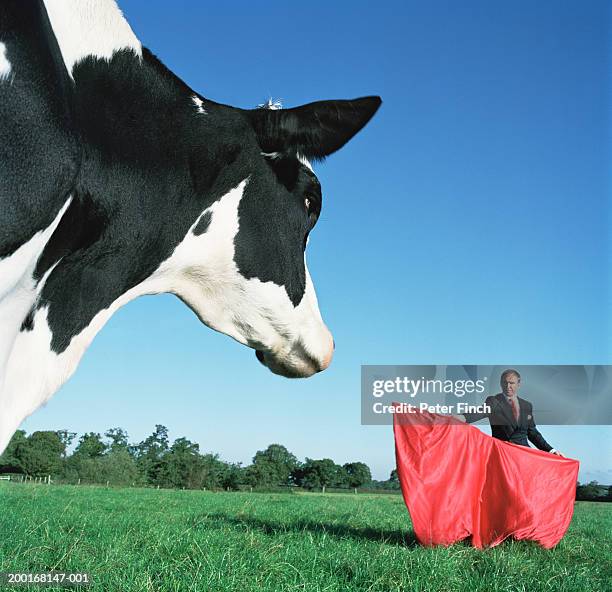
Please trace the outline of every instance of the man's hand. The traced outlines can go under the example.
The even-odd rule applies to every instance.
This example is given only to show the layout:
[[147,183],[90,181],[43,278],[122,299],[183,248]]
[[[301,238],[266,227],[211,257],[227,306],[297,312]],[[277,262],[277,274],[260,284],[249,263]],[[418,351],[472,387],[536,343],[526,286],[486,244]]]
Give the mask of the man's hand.
[[557,456],[563,457],[564,455],[559,451],[555,449],[554,449],[549,452]]

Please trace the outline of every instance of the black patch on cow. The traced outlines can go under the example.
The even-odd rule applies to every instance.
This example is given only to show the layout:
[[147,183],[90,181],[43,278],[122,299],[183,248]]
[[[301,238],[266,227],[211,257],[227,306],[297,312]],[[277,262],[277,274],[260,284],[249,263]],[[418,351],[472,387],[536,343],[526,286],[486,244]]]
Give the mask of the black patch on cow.
[[[235,239],[235,261],[240,272],[245,278],[256,278],[263,282],[270,281],[284,287],[293,305],[298,306],[305,292],[305,278],[304,249],[306,238],[314,223],[305,208],[304,199],[314,193],[318,217],[321,204],[321,190],[315,175],[295,157],[267,158],[268,169],[260,169],[250,178],[239,206],[239,221],[248,220],[248,224],[241,223]],[[286,175],[289,170],[291,179]]]
[[203,214],[193,230],[193,234],[197,236],[204,234],[207,230],[210,224],[212,217],[211,212],[207,212]]
[[66,256],[82,254],[103,237],[103,233],[108,224],[109,213],[105,211],[100,203],[95,201],[90,194],[86,193],[82,196],[77,194],[73,195],[71,203],[61,219],[38,261],[33,275],[36,281],[40,280],[51,267]]
[[33,330],[34,326],[34,313],[36,309],[33,307],[28,313],[21,324],[20,331],[24,332]]
[[266,161],[275,174],[277,178],[289,192],[293,192],[297,184],[300,171],[301,164],[297,158],[293,155],[279,155],[266,158]]
[[195,191],[200,194],[210,191],[214,185],[220,173],[228,166],[234,163],[241,149],[239,145],[235,144],[229,145],[217,146],[218,153],[214,154],[210,154],[208,146],[205,150],[203,147],[193,153],[190,158],[189,164],[189,168],[192,184]]
[[0,5],[0,40],[6,46],[6,56],[12,67],[8,78],[0,82],[0,259],[9,256],[36,233],[50,225],[62,207],[75,180],[80,160],[80,149],[75,132],[72,108],[72,84],[65,69],[57,43],[42,2],[15,0],[1,0]]

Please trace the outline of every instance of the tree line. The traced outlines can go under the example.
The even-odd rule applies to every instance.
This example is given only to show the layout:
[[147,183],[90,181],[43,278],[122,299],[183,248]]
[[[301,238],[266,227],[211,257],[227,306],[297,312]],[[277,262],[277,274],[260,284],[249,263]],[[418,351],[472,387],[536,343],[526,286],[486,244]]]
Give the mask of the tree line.
[[237,490],[247,488],[265,489],[296,486],[311,490],[324,490],[328,488],[361,488],[388,490],[399,490],[399,483],[395,469],[386,481],[373,480],[368,465],[362,462],[353,462],[340,465],[329,459],[306,459],[302,463],[285,447],[279,444],[271,444],[264,450],[257,451],[249,466],[224,461],[216,453],[200,453],[199,444],[182,437],[170,442],[167,427],[158,424],[150,435],[137,444],[130,443],[127,432],[118,426],[103,433],[89,432],[80,436],[72,453],[67,453],[78,434],[67,430],[51,431],[36,431],[28,435],[23,429],[16,432],[5,451],[0,457],[0,473],[14,473],[36,477],[51,476],[52,480],[71,483],[107,484],[121,486],[156,486],[168,488]]
[[590,481],[589,483],[581,484],[578,481],[576,491],[576,500],[587,501],[601,501],[612,502],[612,486],[603,485],[598,483],[597,481]]

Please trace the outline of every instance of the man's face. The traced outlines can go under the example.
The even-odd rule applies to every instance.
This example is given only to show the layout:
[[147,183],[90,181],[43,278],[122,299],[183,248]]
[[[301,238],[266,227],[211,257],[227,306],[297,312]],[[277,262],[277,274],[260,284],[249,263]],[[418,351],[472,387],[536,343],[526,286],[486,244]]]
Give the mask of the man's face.
[[501,379],[501,386],[504,394],[508,397],[513,397],[517,396],[518,391],[520,387],[520,378],[513,374],[509,374]]

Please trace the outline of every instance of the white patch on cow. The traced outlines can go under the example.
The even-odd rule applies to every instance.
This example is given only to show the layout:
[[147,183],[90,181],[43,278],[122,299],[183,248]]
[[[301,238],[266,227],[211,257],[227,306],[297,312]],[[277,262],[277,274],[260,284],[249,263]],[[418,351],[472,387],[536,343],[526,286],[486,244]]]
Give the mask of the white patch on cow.
[[45,5],[67,69],[71,77],[74,65],[83,58],[91,56],[110,60],[114,52],[123,49],[132,49],[138,56],[142,56],[142,46],[124,17],[115,0],[44,0]]
[[[307,167],[311,172],[314,172],[312,165],[309,160],[309,159],[302,155],[298,153],[297,157],[300,163]],[[274,160],[284,155],[280,152],[263,152],[263,151],[259,153],[265,157]]]
[[[238,207],[248,180],[244,179],[241,183],[204,211],[192,226],[183,241],[178,245],[173,253],[153,274],[153,278],[167,286],[169,292],[175,293],[189,304],[203,322],[214,329],[230,335],[242,343],[246,343],[246,339],[236,332],[232,317],[233,304],[232,299],[242,279],[234,261],[234,238],[238,231]],[[206,232],[196,236],[193,231],[201,217],[207,213],[212,216]],[[225,296],[229,299],[224,303]]]
[[23,420],[42,405],[71,377],[83,355],[95,336],[116,310],[131,300],[146,292],[143,283],[124,294],[108,308],[99,312],[85,329],[72,339],[67,349],[58,355],[51,348],[52,334],[47,321],[48,307],[39,308],[35,314],[32,330],[18,333],[8,360],[0,392],[0,451],[4,448],[8,440]]
[[[0,260],[0,326],[2,330],[0,334],[0,452],[3,448],[2,441],[4,434],[4,422],[10,414],[4,406],[4,386],[10,365],[9,361],[17,340],[22,322],[35,303],[39,293],[53,269],[48,270],[40,282],[36,284],[33,277],[34,268],[39,257],[73,199],[70,197],[56,216],[53,222],[45,229],[38,232],[26,243],[17,249],[11,256]],[[31,373],[35,373],[33,369],[36,358],[28,358]]]
[[[4,375],[0,377],[0,452],[4,449],[10,438],[22,421],[50,399],[53,394],[72,376],[86,350],[100,330],[118,309],[139,296],[146,294],[156,294],[164,291],[164,284],[149,278],[120,296],[109,307],[98,312],[87,327],[72,338],[67,348],[59,354],[51,349],[52,335],[47,319],[48,305],[38,309],[34,316],[33,329],[29,331],[19,332],[15,340],[6,365]],[[53,270],[49,270],[40,285],[42,286]]]
[[0,260],[0,307],[9,293],[16,288],[17,284],[25,279],[30,280],[37,260],[70,204],[73,197],[69,197],[60,210],[51,224],[46,228],[38,232],[28,241],[22,245],[15,251],[11,255]]
[[0,386],[7,360],[23,320],[33,305],[44,282],[35,283],[33,274],[36,263],[73,198],[69,198],[60,210],[51,224],[46,228],[38,232],[28,241],[22,245],[8,257],[0,260],[0,326],[2,330],[0,334]]
[[202,99],[201,99],[195,95],[192,96],[192,101],[196,107],[197,112],[201,114],[207,114],[207,112],[204,107],[204,103]]
[[274,100],[270,97],[266,102],[258,105],[256,107],[260,109],[279,110],[283,108],[281,100]]
[[0,42],[0,81],[6,78],[8,78],[11,73],[12,69],[11,63],[6,56],[6,47],[4,43]]
[[314,171],[312,165],[308,159],[304,156],[300,154],[298,154],[298,160],[312,172],[314,173]]

